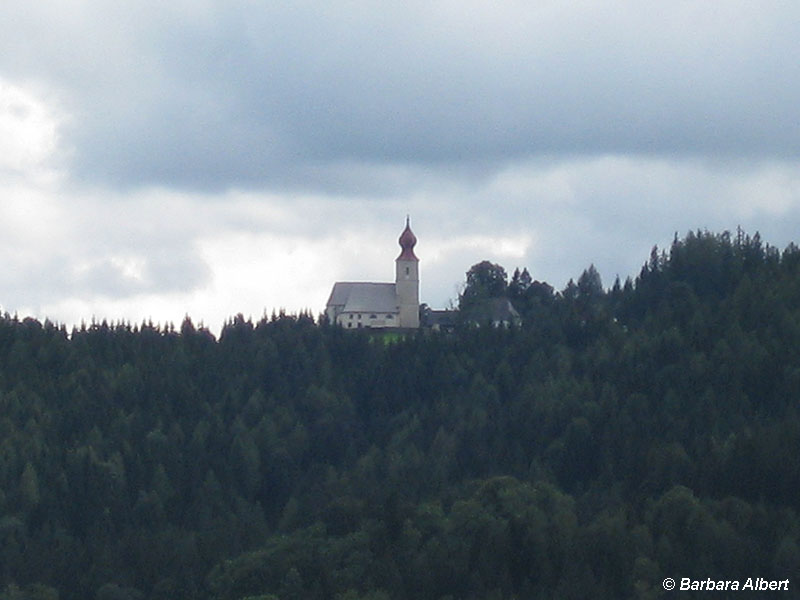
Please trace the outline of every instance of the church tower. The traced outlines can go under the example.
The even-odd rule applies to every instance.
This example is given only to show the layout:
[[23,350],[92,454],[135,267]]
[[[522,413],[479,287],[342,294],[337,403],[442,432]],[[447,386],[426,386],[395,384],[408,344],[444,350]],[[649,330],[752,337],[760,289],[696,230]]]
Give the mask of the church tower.
[[396,291],[399,314],[400,327],[407,328],[419,328],[419,260],[414,253],[413,249],[417,242],[417,238],[411,230],[408,216],[406,226],[399,239],[399,244],[402,250],[396,261]]

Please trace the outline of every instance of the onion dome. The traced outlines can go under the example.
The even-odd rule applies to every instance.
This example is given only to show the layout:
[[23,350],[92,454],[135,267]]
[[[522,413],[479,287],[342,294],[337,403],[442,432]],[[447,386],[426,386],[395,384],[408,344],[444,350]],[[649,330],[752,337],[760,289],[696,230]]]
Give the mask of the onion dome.
[[410,222],[407,216],[406,226],[399,239],[399,244],[402,249],[401,253],[397,260],[418,260],[414,253],[413,249],[417,242],[417,239],[410,227]]

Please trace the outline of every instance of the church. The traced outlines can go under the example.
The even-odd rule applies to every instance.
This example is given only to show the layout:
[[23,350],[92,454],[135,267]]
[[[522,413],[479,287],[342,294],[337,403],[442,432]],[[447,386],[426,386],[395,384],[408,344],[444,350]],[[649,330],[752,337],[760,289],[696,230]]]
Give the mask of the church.
[[407,217],[406,226],[399,239],[401,251],[395,262],[395,283],[359,282],[335,282],[326,306],[326,315],[329,321],[348,329],[353,328],[418,328],[420,324],[419,307],[419,261],[414,252],[417,239],[410,227],[410,222]]

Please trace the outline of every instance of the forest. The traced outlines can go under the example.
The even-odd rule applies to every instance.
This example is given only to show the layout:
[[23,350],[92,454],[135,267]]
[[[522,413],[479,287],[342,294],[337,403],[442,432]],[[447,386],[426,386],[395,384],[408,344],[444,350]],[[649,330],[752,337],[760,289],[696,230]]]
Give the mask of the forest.
[[409,600],[661,598],[664,578],[790,580],[789,590],[800,583],[800,247],[776,248],[749,234],[695,231],[652,253],[638,275],[605,288],[593,266],[559,291],[517,269],[509,280],[502,266],[481,262],[468,273],[463,303],[487,296],[509,297],[521,316],[521,324],[496,328],[464,319],[451,332],[420,330],[392,336],[336,328],[309,314],[230,319],[218,336],[186,319],[179,327],[97,322],[73,328],[5,314],[0,320],[0,600]]

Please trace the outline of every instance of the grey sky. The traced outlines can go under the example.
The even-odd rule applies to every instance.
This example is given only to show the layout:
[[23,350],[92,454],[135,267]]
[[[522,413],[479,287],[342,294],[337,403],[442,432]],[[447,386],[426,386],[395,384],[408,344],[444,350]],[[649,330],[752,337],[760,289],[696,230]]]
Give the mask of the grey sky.
[[694,228],[758,230],[779,247],[796,238],[799,222],[800,64],[796,59],[800,6],[786,2],[508,2],[260,3],[240,1],[28,2],[9,0],[0,10],[0,139],[0,215],[5,222],[0,260],[13,267],[0,278],[0,307],[71,321],[93,317],[174,320],[186,313],[215,324],[238,310],[255,316],[278,307],[320,309],[335,278],[391,279],[397,236],[408,211],[420,241],[424,302],[444,304],[471,264],[488,257],[510,269],[523,265],[558,288],[594,261],[609,286],[614,275],[634,275],[652,247]]

